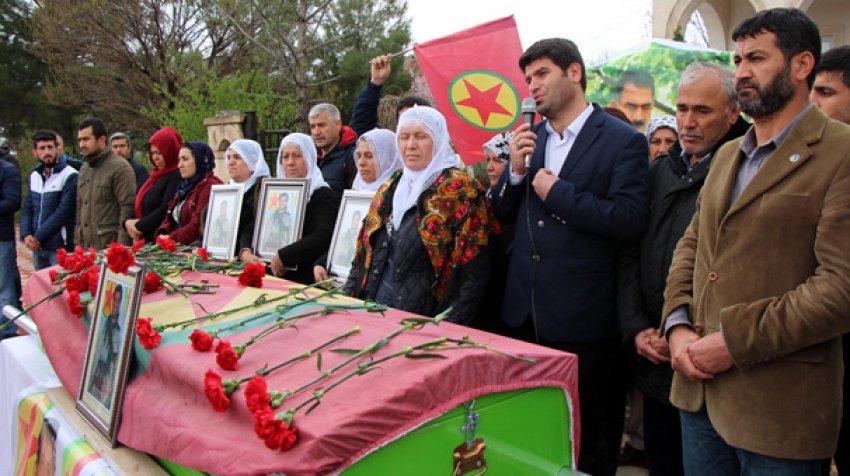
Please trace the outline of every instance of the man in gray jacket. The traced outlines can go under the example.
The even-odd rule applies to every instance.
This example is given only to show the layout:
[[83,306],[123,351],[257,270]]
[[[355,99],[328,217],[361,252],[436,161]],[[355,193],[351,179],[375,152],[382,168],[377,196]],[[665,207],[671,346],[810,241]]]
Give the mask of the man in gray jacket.
[[128,162],[107,148],[107,129],[100,119],[90,118],[82,121],[78,128],[78,137],[80,149],[84,156],[85,163],[79,172],[76,213],[75,244],[87,248],[104,249],[115,241],[129,246],[131,240],[123,225],[124,220],[132,217],[136,192],[135,176],[132,168]]

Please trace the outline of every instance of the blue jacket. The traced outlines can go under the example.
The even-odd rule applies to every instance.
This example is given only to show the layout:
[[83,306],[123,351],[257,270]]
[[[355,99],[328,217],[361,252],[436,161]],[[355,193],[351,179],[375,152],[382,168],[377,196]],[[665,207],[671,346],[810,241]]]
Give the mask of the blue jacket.
[[21,239],[32,234],[40,243],[42,250],[54,251],[62,247],[69,251],[73,250],[74,229],[76,216],[76,201],[78,173],[70,164],[60,163],[53,167],[49,177],[45,180],[43,175],[45,170],[43,164],[38,165],[29,177],[29,189],[20,217],[20,233]]
[[641,238],[646,226],[648,211],[648,147],[646,138],[627,124],[607,114],[595,104],[592,113],[580,131],[560,171],[553,171],[560,179],[552,186],[544,203],[532,189],[527,191],[526,186],[543,166],[548,135],[544,121],[533,128],[538,137],[526,180],[518,185],[510,185],[510,166],[506,168],[492,194],[493,207],[500,221],[517,224],[502,311],[503,320],[509,327],[518,327],[533,314],[540,337],[550,341],[578,344],[590,344],[618,339],[617,294],[618,254],[623,243]]
[[14,165],[6,161],[0,160],[0,241],[10,241],[14,242],[15,238],[14,233],[14,215],[21,207],[21,180],[19,171]]

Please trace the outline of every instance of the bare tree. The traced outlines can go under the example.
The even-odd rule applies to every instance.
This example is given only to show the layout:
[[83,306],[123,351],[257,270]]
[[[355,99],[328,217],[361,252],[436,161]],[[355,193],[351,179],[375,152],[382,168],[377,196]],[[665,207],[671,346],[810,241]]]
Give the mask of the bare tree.
[[710,46],[709,35],[703,18],[701,14],[698,10],[694,10],[685,29],[684,38],[687,43],[708,47]]
[[111,123],[123,128],[150,130],[160,125],[138,113],[142,107],[169,101],[179,92],[181,82],[203,68],[211,68],[225,72],[235,70],[244,56],[235,54],[242,39],[230,23],[213,14],[198,0],[142,0],[135,2],[116,0],[94,0],[86,2],[71,0],[37,0],[33,23],[36,40],[35,52],[51,66],[54,76],[47,88],[48,97],[54,104],[81,107],[89,112],[109,119]]

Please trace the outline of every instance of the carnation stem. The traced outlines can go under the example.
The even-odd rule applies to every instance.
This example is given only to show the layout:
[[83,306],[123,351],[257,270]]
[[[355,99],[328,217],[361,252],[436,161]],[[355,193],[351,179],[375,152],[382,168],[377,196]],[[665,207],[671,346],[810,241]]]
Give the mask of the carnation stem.
[[62,286],[39,300],[30,306],[27,307],[18,314],[1,325],[0,326],[0,333],[4,330],[19,318],[27,313],[34,308],[42,303],[54,298],[62,294],[65,290],[65,286]]

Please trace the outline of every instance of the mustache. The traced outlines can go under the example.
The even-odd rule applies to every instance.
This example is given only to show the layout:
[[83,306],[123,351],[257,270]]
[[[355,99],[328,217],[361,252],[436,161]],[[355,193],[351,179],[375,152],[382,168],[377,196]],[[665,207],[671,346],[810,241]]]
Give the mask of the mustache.
[[736,83],[735,88],[736,92],[740,92],[743,88],[752,88],[760,91],[758,84],[751,79],[745,78],[740,80]]
[[703,139],[704,138],[704,134],[694,129],[684,129],[680,131],[680,137],[691,137]]

